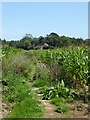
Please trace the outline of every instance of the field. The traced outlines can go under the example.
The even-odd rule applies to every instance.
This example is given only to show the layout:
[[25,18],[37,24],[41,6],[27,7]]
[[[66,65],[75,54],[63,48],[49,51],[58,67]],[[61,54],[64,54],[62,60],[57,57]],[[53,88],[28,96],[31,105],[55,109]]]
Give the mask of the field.
[[0,81],[1,82],[3,86],[2,91],[2,101],[3,99],[2,107],[3,117],[6,118],[63,118],[61,117],[67,118],[71,118],[69,117],[76,118],[88,118],[88,64],[88,50],[87,46],[75,47],[66,47],[68,48],[42,50],[31,50],[27,51],[22,49],[18,49],[11,47],[7,46],[3,46],[2,51],[3,55],[2,56],[2,81]]

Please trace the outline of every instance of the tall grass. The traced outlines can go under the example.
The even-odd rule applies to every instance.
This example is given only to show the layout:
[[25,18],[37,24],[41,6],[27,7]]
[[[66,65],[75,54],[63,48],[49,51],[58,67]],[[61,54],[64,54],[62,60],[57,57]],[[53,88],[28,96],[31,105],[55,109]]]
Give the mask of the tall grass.
[[32,92],[31,89],[32,89],[30,85],[29,85],[27,81],[29,80],[31,76],[30,77],[32,70],[32,65],[33,63],[31,59],[25,55],[25,52],[20,52],[19,50],[19,55],[17,52],[17,54],[13,52],[13,54],[10,55],[10,52],[12,53],[12,49],[11,48],[11,52],[10,49],[6,52],[6,53],[4,57],[3,56],[2,65],[2,71],[3,69],[2,75],[3,93],[3,103],[4,101],[7,105],[8,107],[9,103],[13,105],[8,108],[10,111],[11,109],[11,114],[10,114],[7,116],[4,117],[9,118],[29,118],[42,117],[43,113],[43,109],[39,104],[37,95]]

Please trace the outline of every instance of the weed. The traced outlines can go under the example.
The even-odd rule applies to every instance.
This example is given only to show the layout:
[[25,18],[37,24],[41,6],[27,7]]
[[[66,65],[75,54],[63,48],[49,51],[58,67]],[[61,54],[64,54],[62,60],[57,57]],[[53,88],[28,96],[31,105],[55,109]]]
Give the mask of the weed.
[[38,79],[36,80],[32,83],[33,88],[34,87],[38,87],[49,86],[49,81],[47,79],[45,80]]
[[55,111],[59,113],[64,113],[68,112],[68,109],[66,105],[62,104],[60,104],[58,108],[57,106],[57,109]]
[[65,105],[66,101],[65,99],[61,97],[61,98],[56,97],[50,100],[52,104],[56,104],[54,105],[58,106],[62,103],[64,103]]

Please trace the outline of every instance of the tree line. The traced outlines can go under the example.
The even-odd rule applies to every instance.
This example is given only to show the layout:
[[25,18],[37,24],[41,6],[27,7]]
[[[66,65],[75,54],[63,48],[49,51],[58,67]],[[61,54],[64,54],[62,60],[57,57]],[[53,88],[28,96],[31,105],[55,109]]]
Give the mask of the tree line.
[[4,39],[5,40],[1,40],[1,38],[0,41],[2,41],[3,46],[5,44],[6,44],[10,46],[10,47],[21,48],[26,50],[35,49],[42,49],[40,48],[47,49],[60,48],[64,47],[73,46],[79,46],[86,43],[87,41],[87,40],[85,41],[81,38],[76,38],[72,37],[74,38],[64,36],[60,36],[57,34],[53,32],[49,34],[48,33],[45,37],[41,36],[37,37],[39,38],[34,37],[30,34],[26,34],[22,39],[16,41],[14,40],[8,41]]

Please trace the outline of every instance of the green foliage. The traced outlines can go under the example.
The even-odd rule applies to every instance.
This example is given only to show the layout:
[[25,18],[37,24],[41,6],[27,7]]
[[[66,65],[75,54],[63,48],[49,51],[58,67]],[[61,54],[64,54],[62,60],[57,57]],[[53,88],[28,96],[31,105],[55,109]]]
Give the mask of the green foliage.
[[56,108],[58,109],[54,110],[59,113],[64,113],[68,112],[68,107],[64,104],[60,104],[60,106]]
[[60,65],[61,63],[63,67],[68,69],[66,70],[70,72],[71,72],[73,76],[74,81],[75,80],[79,79],[77,80],[80,80],[80,84],[85,85],[83,84],[87,84],[88,72],[88,56],[87,47],[81,47],[83,48],[78,48],[74,50],[75,49],[71,48],[65,51],[61,51],[63,52],[59,54],[61,54],[59,58],[58,57],[59,63]]
[[[76,38],[78,39],[64,36],[59,36],[58,34],[54,33],[49,33],[51,34],[44,36],[46,37],[41,36],[37,38],[35,38],[30,34],[26,34],[22,39],[17,41],[13,40],[10,41],[2,40],[2,44],[4,45],[6,44],[12,47],[21,48],[27,50],[39,48],[41,45],[45,48],[43,49],[54,48],[52,47],[57,48],[59,48],[69,46],[79,46],[83,44],[84,44],[84,40],[80,38]],[[46,42],[49,46],[47,47],[43,46]]]
[[33,87],[38,87],[49,86],[49,82],[46,78],[46,80],[36,79],[32,84]]
[[59,97],[56,97],[50,100],[52,104],[56,104],[54,105],[58,106],[62,103],[66,104],[64,103],[66,103],[66,99],[62,98],[64,97],[57,98]]
[[2,64],[2,68],[5,76],[6,76],[11,73],[13,72],[13,74],[20,74],[20,75],[28,78],[32,68],[31,65],[31,63],[29,59],[22,53],[21,53],[14,55],[14,52],[13,54],[10,58],[9,56],[9,59],[3,59]]
[[33,82],[32,86],[37,87],[48,86],[49,85],[49,81],[48,72],[49,72],[45,64],[41,63],[41,61],[38,61],[36,65],[35,73],[34,74],[33,78],[34,82]]
[[48,100],[53,98],[57,96],[57,92],[55,88],[54,90],[54,87],[49,87],[51,88],[46,89],[43,94],[43,99],[44,99]]
[[31,93],[29,96],[30,97],[25,97],[23,100],[23,101],[17,103],[13,108],[12,113],[7,117],[10,118],[41,118],[43,114],[43,110],[40,106],[39,104],[41,103],[37,102],[37,98],[35,97],[36,96]]
[[[65,108],[65,103],[68,102],[73,102],[74,99],[78,97],[78,94],[72,89],[71,89],[73,84],[79,85],[80,87],[83,86],[83,88],[87,85],[88,81],[87,82],[88,76],[88,50],[87,46],[72,48],[74,47],[60,49],[46,50],[34,50],[26,52],[24,50],[11,48],[7,46],[4,46],[3,49],[2,73],[3,73],[2,77],[3,91],[4,91],[3,96],[3,100],[11,103],[15,103],[15,106],[11,109],[13,109],[13,113],[9,116],[12,117],[31,117],[35,114],[36,117],[41,117],[39,116],[43,113],[42,112],[41,108],[35,106],[38,106],[38,102],[36,97],[33,98],[33,94],[31,90],[31,86],[27,86],[27,80],[31,80],[33,81],[32,86],[37,87],[47,86],[51,88],[46,88],[41,90],[41,93],[43,93],[43,99],[45,99],[49,100],[54,104],[58,106],[56,111],[62,113],[67,112],[68,110],[66,106]],[[50,42],[55,46],[55,42],[53,38],[58,37],[56,34],[52,34],[49,36],[51,40]],[[30,40],[34,38],[29,39],[28,36],[22,40],[25,42],[27,38],[28,39]],[[55,84],[50,84],[53,80]],[[67,41],[65,44],[69,41],[67,39]],[[19,114],[23,114],[22,116]],[[51,87],[49,86],[54,85]],[[42,42],[44,41],[39,41]],[[54,43],[51,42],[53,41]],[[33,73],[32,71],[33,68]]]
[[82,86],[86,85],[88,81],[87,82],[88,76],[88,50],[87,46],[82,46],[84,47],[78,47],[74,48],[72,47],[64,49],[49,50],[39,51],[41,50],[35,51],[31,51],[34,52],[38,59],[39,59],[44,63],[49,65],[50,67],[51,63],[55,63],[56,60],[59,67],[60,65],[65,71],[65,72],[69,74],[70,73],[72,77],[69,81],[69,84],[73,82],[74,83],[76,84],[78,81],[78,84]]
[[57,98],[59,97],[54,97],[56,98],[51,99],[51,103],[56,105],[57,107],[55,111],[59,113],[64,113],[68,112],[68,107],[66,105],[66,99],[62,98],[64,97]]
[[62,97],[66,99],[68,99],[69,96],[69,100],[71,96],[72,100],[76,97],[77,97],[77,93],[73,90],[68,88],[69,87],[65,87],[64,82],[62,79],[61,84],[59,81],[56,87],[55,89],[55,87],[51,87],[45,90],[43,97],[43,99],[47,99],[45,100],[50,99],[57,97],[59,98]]
[[16,49],[12,47],[10,47],[7,45],[3,45],[2,48],[2,54],[3,60],[5,58],[9,58],[10,56],[15,55],[21,53],[23,53],[25,51],[21,49]]
[[2,78],[3,92],[2,97],[3,103],[4,101],[7,105],[10,104],[13,106],[9,106],[9,110],[13,111],[7,116],[5,117],[10,118],[30,118],[41,117],[43,114],[43,108],[39,105],[38,98],[35,93],[34,93],[30,90],[32,89],[30,85],[27,84],[27,80],[33,75],[31,75],[32,67],[33,61],[32,63],[32,58],[30,59],[31,58],[27,56],[24,50],[20,50],[20,52],[18,48],[18,50],[13,48],[9,48],[5,46],[3,49],[2,69]]
[[38,91],[39,94],[43,94],[45,91],[46,86],[44,87],[40,87]]

